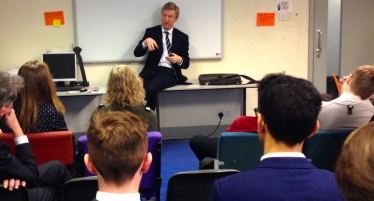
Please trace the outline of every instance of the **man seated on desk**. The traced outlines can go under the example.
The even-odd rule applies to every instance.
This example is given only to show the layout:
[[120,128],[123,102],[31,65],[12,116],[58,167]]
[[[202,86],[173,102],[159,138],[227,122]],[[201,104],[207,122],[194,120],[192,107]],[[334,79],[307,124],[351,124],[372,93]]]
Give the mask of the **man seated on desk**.
[[319,127],[317,117],[321,107],[321,97],[319,93],[310,82],[302,79],[280,74],[264,77],[259,85],[259,99],[258,132],[260,141],[264,147],[264,154],[259,165],[253,169],[242,173],[220,179],[215,182],[211,196],[211,200],[238,201],[249,201],[254,200],[259,201],[284,200],[325,201],[344,200],[343,196],[338,189],[333,173],[325,170],[318,169],[309,162],[301,152],[303,144],[305,139],[314,135]]
[[164,89],[180,84],[185,83],[187,78],[181,74],[181,69],[186,69],[189,67],[190,61],[188,50],[189,50],[189,44],[188,35],[175,28],[174,27],[174,23],[178,20],[179,14],[179,8],[175,3],[169,2],[162,7],[161,16],[162,25],[154,26],[156,27],[147,28],[143,37],[139,42],[134,51],[135,58],[143,56],[148,52],[148,56],[143,69],[139,75],[143,78],[146,95],[147,107],[153,110],[155,110],[158,92]]
[[10,190],[17,189],[20,185],[28,187],[29,201],[54,201],[61,200],[61,193],[64,183],[71,178],[70,174],[64,165],[58,161],[53,161],[45,163],[37,167],[36,162],[34,157],[27,137],[23,132],[19,124],[13,109],[13,103],[17,96],[18,91],[23,85],[23,79],[19,76],[0,71],[0,118],[4,119],[6,124],[11,130],[14,137],[16,152],[16,158],[11,155],[9,146],[4,142],[0,140],[0,179],[3,183],[4,188],[8,188]]
[[92,173],[98,175],[98,180],[99,190],[96,195],[96,200],[103,201],[121,200],[134,201],[140,201],[140,196],[138,192],[142,175],[148,171],[152,161],[152,157],[151,153],[147,153],[148,147],[148,140],[147,129],[148,125],[145,119],[128,111],[115,111],[95,110],[91,118],[91,121],[87,132],[88,152],[84,158],[87,169]]
[[353,130],[369,122],[374,114],[373,104],[368,100],[374,95],[374,67],[369,65],[361,66],[352,71],[350,75],[346,76],[341,79],[341,96],[329,102],[322,101],[322,108],[319,114],[318,119],[320,123],[320,130]]

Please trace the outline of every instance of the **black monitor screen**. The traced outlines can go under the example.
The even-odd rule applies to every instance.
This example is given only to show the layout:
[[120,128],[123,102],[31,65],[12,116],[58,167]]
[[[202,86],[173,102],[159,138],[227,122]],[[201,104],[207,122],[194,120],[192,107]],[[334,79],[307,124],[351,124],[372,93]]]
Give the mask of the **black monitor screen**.
[[75,53],[73,52],[52,52],[48,53],[43,53],[42,57],[43,60],[48,66],[53,78],[53,81],[76,81],[77,79],[76,60]]

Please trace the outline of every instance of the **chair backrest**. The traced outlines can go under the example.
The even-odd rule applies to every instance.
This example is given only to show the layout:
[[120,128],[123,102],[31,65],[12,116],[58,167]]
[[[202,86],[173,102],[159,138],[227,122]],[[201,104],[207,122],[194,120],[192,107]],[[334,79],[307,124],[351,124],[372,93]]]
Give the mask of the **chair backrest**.
[[263,154],[263,147],[261,144],[257,133],[239,132],[225,132],[220,135],[218,142],[217,151],[217,157],[220,163],[219,169],[235,169],[241,171],[245,171],[251,169],[255,167],[260,163],[260,159]]
[[224,170],[201,170],[184,172],[180,172],[174,175],[169,179],[167,188],[166,201],[176,201],[174,200],[183,201],[208,201],[212,190],[214,181],[221,178],[234,174],[239,173],[239,170],[226,169]]
[[27,201],[29,200],[28,195],[27,188],[25,187],[20,186],[18,189],[13,189],[13,191],[9,191],[8,189],[4,189],[2,184],[0,184],[0,200],[3,201]]
[[[72,165],[74,162],[74,137],[71,131],[56,131],[52,132],[48,132],[32,133],[27,134],[28,139],[33,152],[34,156],[36,160],[36,164],[39,165],[53,160],[57,160],[61,161],[64,165]],[[9,133],[5,133],[0,135],[0,139],[8,144],[10,148],[12,155],[15,155],[15,148],[13,135]]]
[[62,192],[63,200],[66,201],[91,201],[96,197],[96,193],[98,190],[98,185],[97,176],[90,176],[92,177],[88,177],[76,178],[68,181],[64,184]]
[[345,140],[352,130],[319,130],[314,136],[308,139],[304,142],[303,151],[305,155],[311,162],[315,166],[320,169],[325,169],[331,171],[335,171],[335,164],[340,154],[343,145]]
[[[147,173],[143,174],[142,179],[140,186],[140,190],[141,196],[148,198],[155,197],[158,201],[160,197],[161,175],[161,148],[162,136],[160,132],[154,131],[148,131],[148,152],[152,153],[152,159],[153,157],[152,163]],[[79,176],[93,176],[87,169],[83,161],[84,154],[88,153],[87,142],[87,135],[78,137],[78,150],[77,163],[82,165],[78,169]]]

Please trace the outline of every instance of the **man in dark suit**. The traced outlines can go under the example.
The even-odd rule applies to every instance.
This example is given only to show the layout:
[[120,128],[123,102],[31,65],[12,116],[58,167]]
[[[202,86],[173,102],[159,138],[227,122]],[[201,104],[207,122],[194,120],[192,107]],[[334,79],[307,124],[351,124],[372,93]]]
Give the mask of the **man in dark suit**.
[[325,201],[345,200],[338,188],[333,173],[325,170],[318,169],[309,162],[301,152],[304,140],[314,135],[319,128],[319,123],[317,120],[318,114],[321,108],[321,97],[319,93],[309,81],[281,74],[273,74],[263,78],[259,85],[259,97],[258,130],[259,138],[264,147],[264,154],[259,165],[253,169],[239,174],[221,179],[215,182],[211,196],[211,200],[239,201],[244,200],[248,201],[255,200],[263,201],[282,200]]
[[16,153],[16,157],[11,155],[9,146],[4,142],[0,140],[0,179],[3,183],[4,188],[11,190],[17,189],[20,185],[28,187],[29,201],[57,201],[58,199],[64,183],[71,178],[70,174],[62,163],[58,161],[52,161],[41,165],[37,167],[36,162],[26,135],[25,136],[19,124],[13,109],[13,101],[16,99],[18,90],[23,86],[23,79],[17,75],[12,75],[6,72],[0,71],[0,118],[4,118],[6,124],[12,131],[14,138]]
[[88,154],[85,155],[84,159],[87,169],[93,174],[97,174],[99,190],[96,195],[96,200],[105,201],[119,200],[140,201],[140,195],[138,192],[142,175],[148,171],[152,161],[152,157],[151,153],[147,153],[148,147],[148,138],[147,131],[148,125],[145,119],[128,111],[118,111],[96,110],[92,115],[90,124],[87,132]]
[[177,20],[179,16],[179,9],[177,5],[171,2],[167,2],[162,8],[161,15],[162,25],[154,26],[156,27],[147,28],[143,37],[139,42],[134,51],[134,56],[139,57],[144,56],[148,52],[148,56],[144,68],[139,74],[143,79],[146,92],[146,97],[147,105],[150,109],[155,110],[158,92],[166,88],[185,83],[187,79],[186,77],[182,75],[181,69],[187,69],[190,63],[189,54],[189,43],[188,36],[179,30],[174,28],[174,24]]

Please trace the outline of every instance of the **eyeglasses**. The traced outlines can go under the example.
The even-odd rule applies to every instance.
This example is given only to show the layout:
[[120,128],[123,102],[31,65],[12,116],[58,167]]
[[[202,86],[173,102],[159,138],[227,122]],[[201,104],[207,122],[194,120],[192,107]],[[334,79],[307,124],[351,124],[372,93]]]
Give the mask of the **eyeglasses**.
[[255,115],[258,116],[258,113],[260,113],[260,109],[258,108],[254,108]]
[[[258,114],[261,113],[260,110],[260,108],[254,108],[254,111],[257,118],[258,116]],[[264,117],[262,114],[262,119],[264,122],[265,124],[266,122]]]

